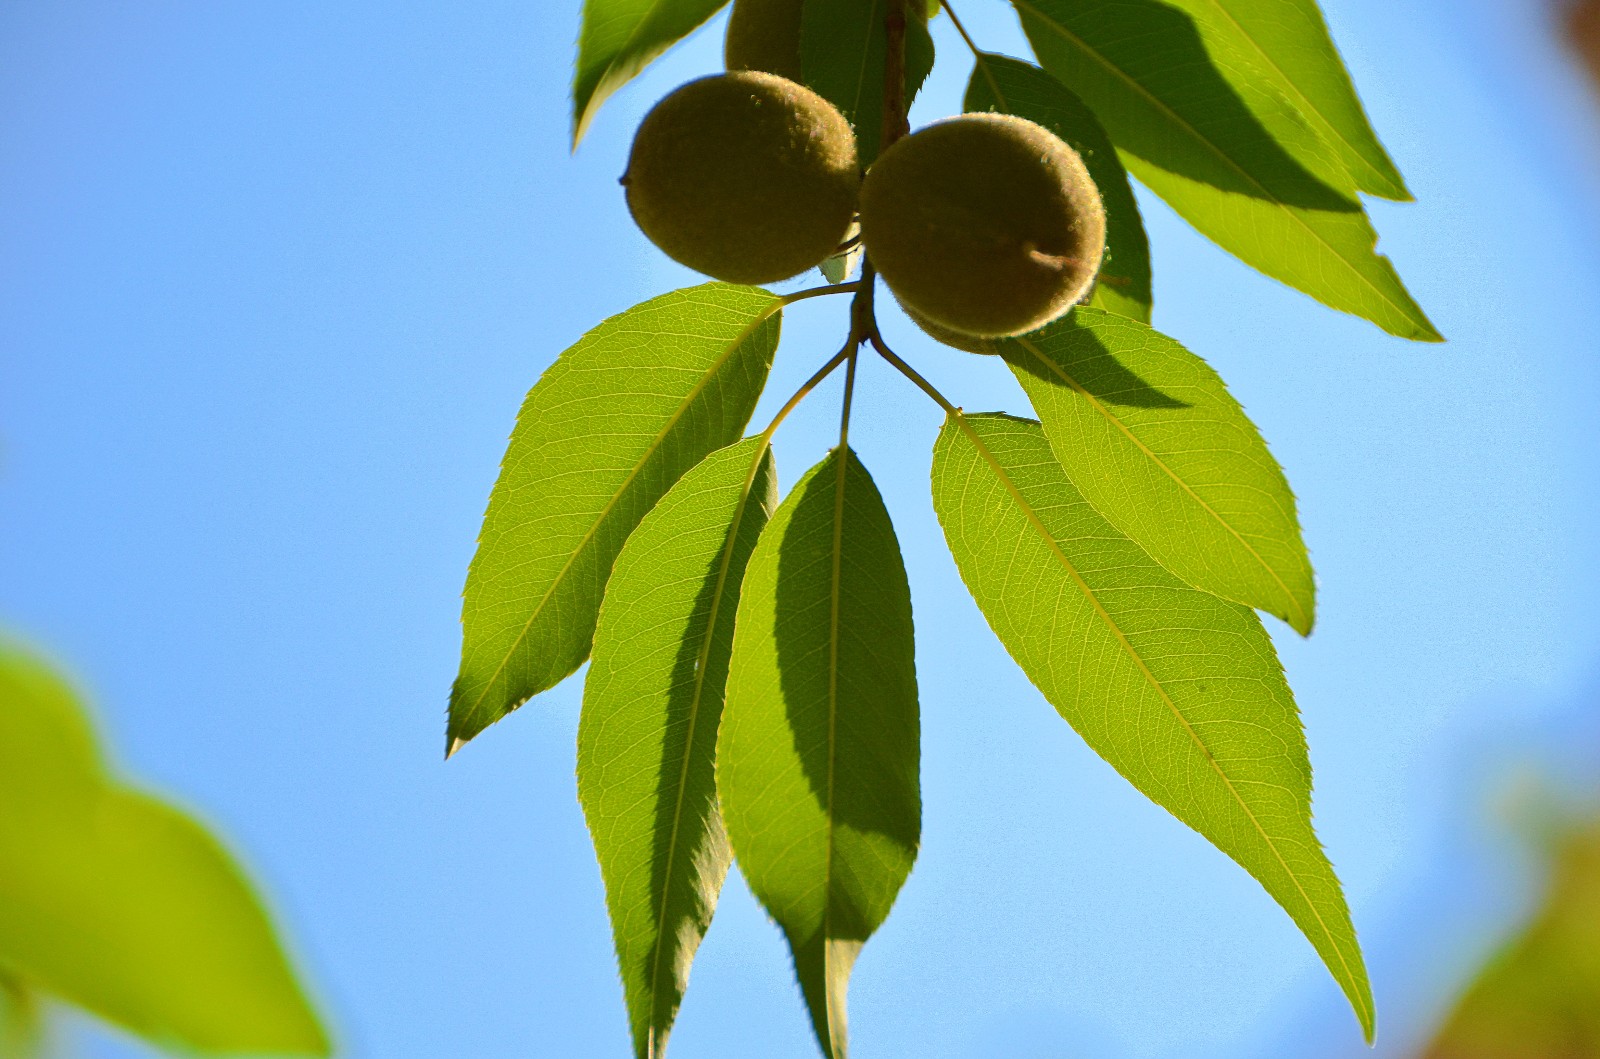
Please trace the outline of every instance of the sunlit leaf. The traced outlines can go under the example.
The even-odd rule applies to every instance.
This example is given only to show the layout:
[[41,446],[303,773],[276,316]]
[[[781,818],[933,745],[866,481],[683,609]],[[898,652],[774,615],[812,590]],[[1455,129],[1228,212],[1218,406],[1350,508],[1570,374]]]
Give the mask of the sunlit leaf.
[[573,143],[575,147],[604,100],[639,73],[659,55],[715,14],[729,0],[585,0],[573,84]]
[[[886,16],[890,0],[806,0],[802,24],[801,57],[805,84],[834,104],[855,128],[861,165],[866,166],[877,156],[882,141],[887,43]],[[934,64],[934,45],[924,20],[910,3],[906,6],[904,104],[908,107]]]
[[1337,155],[1357,189],[1390,199],[1407,200],[1411,198],[1397,169],[1374,133],[1315,0],[1168,0],[1194,18],[1212,54],[1236,73],[1265,83],[1289,101]]
[[1270,640],[1253,612],[1183,584],[1102,518],[1066,479],[1038,423],[999,415],[957,416],[949,417],[934,448],[933,503],[961,575],[995,633],[1030,679],[1086,742],[1139,790],[1189,825],[1250,872],[1305,933],[1343,989],[1370,1039],[1374,1009],[1364,965],[1340,886],[1310,824],[1310,766],[1296,707]]
[[969,112],[993,111],[1021,116],[1049,128],[1076,150],[1083,159],[1101,195],[1106,211],[1106,248],[1100,276],[1089,303],[1124,316],[1149,322],[1152,302],[1149,247],[1136,202],[1125,171],[1107,134],[1083,102],[1054,78],[1037,67],[1005,56],[985,53],[978,56],[966,93],[964,107]]
[[1172,572],[1193,586],[1279,616],[1304,635],[1313,624],[1315,584],[1287,480],[1257,431],[1219,377],[1203,360],[1149,326],[1090,308],[1079,308],[1063,321],[1000,346],[1041,419],[1052,449],[1076,487],[1102,515]]
[[1226,64],[1211,54],[1192,18],[1160,0],[1012,0],[1041,65],[1086,101],[1109,133],[1129,171],[1206,236],[1253,267],[1334,307],[1363,317],[1400,337],[1432,341],[1440,337],[1407,291],[1389,261],[1375,251],[1376,235],[1356,196],[1347,170],[1298,111],[1245,63]]
[[823,1052],[836,1059],[846,1056],[846,992],[851,968],[864,942],[884,920],[915,859],[920,833],[918,713],[909,589],[894,532],[875,485],[853,454],[837,450],[804,476],[774,515],[749,562],[739,608],[718,750],[717,781],[727,828],[742,874],[787,936],[799,978]]
[[87,719],[72,690],[40,663],[12,648],[0,646],[0,965],[24,990],[38,989],[160,1044],[213,1053],[327,1055],[330,1046],[257,899],[235,861],[205,829],[169,805],[122,786],[105,773]]
[[1572,1059],[1600,1055],[1600,821],[1592,821],[1557,837],[1551,856],[1543,900],[1524,929],[1501,948],[1469,984],[1432,1043],[1420,1053],[1422,1059]]
[[616,561],[599,617],[578,735],[578,789],[603,873],[636,1054],[641,1059],[660,1059],[683,993],[695,950],[708,927],[731,856],[716,803],[714,759],[740,588],[747,561],[777,499],[771,457],[763,440],[751,439],[712,454],[682,477],[635,530]]
[[587,658],[606,579],[625,540],[639,521],[682,474],[710,452],[738,440],[764,385],[778,339],[781,299],[761,289],[712,283],[662,295],[603,322],[560,356],[527,395],[494,488],[464,592],[462,667],[452,691],[447,745],[453,749],[534,695],[568,676]]

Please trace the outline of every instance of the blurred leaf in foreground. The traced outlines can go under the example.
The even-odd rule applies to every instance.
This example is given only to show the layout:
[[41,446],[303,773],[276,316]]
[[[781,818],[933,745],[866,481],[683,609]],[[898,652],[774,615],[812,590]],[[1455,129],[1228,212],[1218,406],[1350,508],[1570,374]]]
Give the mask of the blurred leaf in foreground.
[[121,786],[107,775],[84,710],[70,687],[39,660],[0,644],[0,968],[26,997],[34,990],[70,1002],[163,1046],[211,1054],[329,1055],[329,1040],[299,985],[261,905],[235,862],[206,829],[167,804]]
[[1502,946],[1466,990],[1432,1044],[1420,1053],[1422,1059],[1579,1059],[1600,1056],[1600,819],[1598,815],[1582,826],[1569,827],[1552,843],[1550,870],[1543,902],[1524,931]]

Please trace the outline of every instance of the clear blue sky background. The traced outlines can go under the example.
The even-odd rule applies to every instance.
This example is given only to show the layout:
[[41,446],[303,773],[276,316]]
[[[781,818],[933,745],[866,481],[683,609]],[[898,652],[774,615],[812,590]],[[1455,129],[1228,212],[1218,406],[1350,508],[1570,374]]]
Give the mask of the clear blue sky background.
[[[577,679],[536,700],[446,765],[440,759],[444,702],[459,650],[458,593],[505,439],[522,395],[558,352],[600,319],[694,277],[663,259],[632,227],[615,181],[638,118],[670,87],[717,65],[721,18],[607,105],[576,157],[567,151],[568,92],[578,1],[264,3],[11,0],[0,13],[0,615],[80,674],[129,773],[203,811],[258,873],[348,1055],[384,1059],[625,1056],[625,1025],[597,872],[574,793]],[[1311,738],[1319,830],[1346,884],[1379,994],[1382,1055],[1399,1055],[1529,898],[1515,843],[1495,823],[1496,792],[1522,767],[1566,769],[1576,786],[1600,777],[1600,664],[1600,338],[1600,120],[1532,0],[1327,0],[1328,15],[1373,115],[1420,202],[1372,207],[1388,251],[1451,343],[1408,346],[1247,271],[1147,199],[1157,278],[1157,323],[1221,369],[1290,472],[1322,583],[1319,631],[1307,643],[1274,626]],[[861,958],[852,995],[853,1040],[862,1059],[1224,1059],[1363,1055],[1354,1021],[1308,945],[1247,875],[1133,791],[1086,749],[1015,670],[964,594],[931,513],[925,480],[938,412],[879,364],[865,362],[852,437],[888,498],[913,578],[924,720],[925,847],[892,917]],[[815,1054],[779,935],[732,876],[673,1039],[682,1059]],[[967,409],[1025,407],[1000,365],[932,347],[896,320],[890,335]],[[779,399],[838,344],[842,303],[792,310],[771,389]],[[831,444],[837,391],[829,387],[780,435],[780,473],[790,483]],[[971,63],[941,21],[940,65],[913,117],[954,112]],[[969,0],[960,8],[985,46],[1021,53],[1015,20],[997,0]],[[84,1025],[73,1032],[89,1056],[146,1055],[123,1038]]]

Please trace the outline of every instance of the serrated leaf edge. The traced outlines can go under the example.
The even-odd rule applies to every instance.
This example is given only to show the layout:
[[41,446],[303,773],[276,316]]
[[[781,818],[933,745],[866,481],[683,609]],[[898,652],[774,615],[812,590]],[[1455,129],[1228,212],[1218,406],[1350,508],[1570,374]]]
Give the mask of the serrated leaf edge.
[[[1352,984],[1357,981],[1342,947],[1328,927],[1315,903],[1310,898],[1272,839],[1199,736],[1105,608],[999,462],[968,422],[966,416],[959,411],[950,417],[982,456],[1023,513],[1061,563],[1122,647],[1212,767],[1294,884],[1306,907],[1311,911],[1329,946],[1338,956],[1342,970]],[[1369,1042],[1374,1038],[1374,1018],[1370,992],[1356,996],[1346,989]]]

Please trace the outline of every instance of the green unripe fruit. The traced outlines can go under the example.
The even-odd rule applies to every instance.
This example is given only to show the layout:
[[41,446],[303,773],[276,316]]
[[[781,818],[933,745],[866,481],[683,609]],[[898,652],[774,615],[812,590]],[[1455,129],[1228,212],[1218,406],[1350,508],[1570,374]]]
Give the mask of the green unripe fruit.
[[911,321],[930,337],[943,344],[967,352],[985,355],[999,355],[999,347],[1000,339],[981,337],[960,332],[936,323],[901,303],[901,307]]
[[905,308],[927,321],[966,335],[988,338],[1014,336],[1031,331],[1062,315],[1089,292],[1102,260],[1106,220],[1098,191],[1078,154],[1046,128],[1010,114],[970,114],[934,123],[895,143],[872,165],[861,188],[860,223],[868,257]]
[[677,88],[650,111],[637,131],[623,182],[634,221],[659,248],[680,263],[723,281],[764,284],[793,276],[825,260],[845,238],[854,218],[859,182],[855,142],[849,123],[828,101],[800,85],[764,72],[743,71],[697,79]]
[[728,22],[725,40],[725,66],[729,71],[752,70],[769,72],[797,82],[802,82],[800,46],[804,0],[734,0]]

